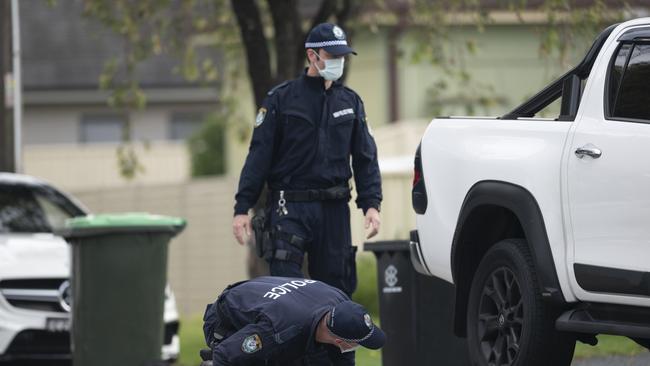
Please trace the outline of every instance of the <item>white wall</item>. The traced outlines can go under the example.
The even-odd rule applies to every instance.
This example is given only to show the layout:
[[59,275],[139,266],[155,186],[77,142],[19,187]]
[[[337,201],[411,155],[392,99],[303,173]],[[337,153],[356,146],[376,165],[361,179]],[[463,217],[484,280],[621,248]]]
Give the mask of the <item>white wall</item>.
[[135,143],[135,150],[139,160],[144,168],[144,172],[140,173],[132,180],[128,180],[121,175],[119,170],[117,154],[118,145],[110,143],[81,145],[73,144],[43,145],[27,145],[24,150],[24,172],[48,181],[65,190],[76,190],[106,188],[125,187],[144,185],[186,182],[190,179],[191,172],[189,152],[185,144],[181,142],[156,142],[149,144]]

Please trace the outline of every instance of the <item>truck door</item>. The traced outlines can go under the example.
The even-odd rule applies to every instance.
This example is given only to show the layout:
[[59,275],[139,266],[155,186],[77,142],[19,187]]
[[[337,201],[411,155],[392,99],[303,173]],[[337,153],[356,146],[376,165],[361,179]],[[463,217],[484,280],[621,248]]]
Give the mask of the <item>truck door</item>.
[[[592,71],[593,83],[588,85],[580,108],[586,108],[576,119],[573,139],[566,152],[567,172],[567,198],[570,223],[568,237],[573,237],[573,263],[568,270],[575,273],[576,295],[583,300],[604,300],[641,305],[649,301],[638,296],[650,296],[650,26],[645,28],[634,28],[638,36],[631,37],[629,31],[617,34],[616,44],[611,44],[602,51],[612,55],[611,60],[603,60]],[[647,30],[644,37],[639,37],[643,29]]]

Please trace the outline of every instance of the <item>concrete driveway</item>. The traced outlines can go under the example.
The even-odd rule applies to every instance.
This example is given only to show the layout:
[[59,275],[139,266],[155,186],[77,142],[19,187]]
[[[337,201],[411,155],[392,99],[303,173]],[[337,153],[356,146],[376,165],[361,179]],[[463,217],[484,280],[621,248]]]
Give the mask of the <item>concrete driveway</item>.
[[578,360],[574,360],[571,366],[646,366],[650,365],[650,352],[645,352],[635,356],[631,357],[617,356],[612,356],[604,358],[594,358]]

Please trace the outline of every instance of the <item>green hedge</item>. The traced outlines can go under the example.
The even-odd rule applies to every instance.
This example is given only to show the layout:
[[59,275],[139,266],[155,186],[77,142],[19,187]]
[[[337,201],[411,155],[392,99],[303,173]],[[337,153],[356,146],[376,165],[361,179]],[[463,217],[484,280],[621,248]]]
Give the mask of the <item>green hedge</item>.
[[357,258],[357,264],[358,286],[356,291],[353,295],[353,300],[363,305],[371,314],[375,320],[378,320],[379,314],[378,296],[377,287],[377,280],[376,261],[374,255],[367,253],[360,253]]

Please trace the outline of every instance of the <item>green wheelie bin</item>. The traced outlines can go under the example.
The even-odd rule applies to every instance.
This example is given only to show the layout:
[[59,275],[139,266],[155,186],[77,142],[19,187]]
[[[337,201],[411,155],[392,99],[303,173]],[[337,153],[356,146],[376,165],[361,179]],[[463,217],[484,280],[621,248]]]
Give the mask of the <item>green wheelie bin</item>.
[[160,362],[164,332],[163,313],[169,240],[182,231],[186,224],[184,219],[140,213],[122,214],[90,215],[69,220],[61,233],[72,246],[72,271],[71,276],[72,304],[71,335],[73,366],[135,366],[154,365]]

